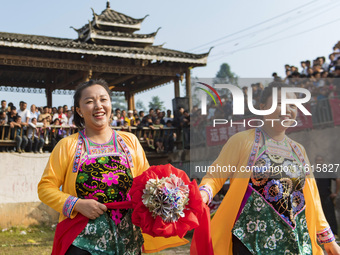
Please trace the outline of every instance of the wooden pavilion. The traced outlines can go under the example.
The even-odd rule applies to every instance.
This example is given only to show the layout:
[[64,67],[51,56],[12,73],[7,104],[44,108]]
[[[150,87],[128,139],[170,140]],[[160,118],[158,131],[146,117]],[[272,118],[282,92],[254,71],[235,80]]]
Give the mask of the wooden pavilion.
[[92,20],[80,28],[74,30],[79,34],[77,39],[69,39],[23,34],[0,32],[0,86],[5,86],[25,88],[45,88],[48,106],[52,106],[52,92],[56,90],[74,90],[77,84],[88,79],[103,78],[108,82],[112,91],[124,91],[128,104],[128,109],[134,109],[134,94],[173,81],[174,83],[175,97],[179,97],[179,81],[180,77],[186,76],[186,91],[190,101],[190,69],[199,66],[206,66],[208,53],[200,54],[195,54],[163,48],[162,45],[153,45],[158,30],[149,34],[136,34],[145,18],[136,19],[111,9],[109,0],[105,10],[99,15],[92,8],[93,16]]

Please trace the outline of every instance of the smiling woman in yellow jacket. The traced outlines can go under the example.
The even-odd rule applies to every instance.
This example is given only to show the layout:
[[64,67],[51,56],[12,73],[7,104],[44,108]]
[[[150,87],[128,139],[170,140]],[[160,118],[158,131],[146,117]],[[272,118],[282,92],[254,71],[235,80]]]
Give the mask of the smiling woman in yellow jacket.
[[92,80],[79,86],[74,96],[75,106],[75,122],[78,127],[84,129],[78,133],[65,138],[58,142],[52,152],[38,187],[39,198],[46,204],[60,213],[59,223],[68,218],[72,220],[79,213],[88,218],[89,220],[85,228],[75,239],[65,254],[140,254],[142,244],[145,252],[155,252],[165,248],[181,245],[188,242],[177,237],[168,238],[152,237],[141,233],[140,229],[133,225],[131,221],[131,209],[109,209],[103,204],[130,201],[129,191],[133,183],[133,179],[148,169],[149,165],[143,149],[138,140],[133,134],[126,132],[115,132],[109,126],[109,119],[111,112],[111,101],[110,92],[105,81],[101,80]]
[[[225,145],[211,167],[235,166],[237,171],[228,173],[221,171],[208,172],[201,182],[200,187],[203,200],[208,203],[220,189],[228,178],[230,179],[230,187],[220,206],[212,220],[211,231],[214,253],[218,255],[227,254],[241,255],[254,254],[311,254],[316,255],[323,254],[322,248],[318,245],[317,240],[323,245],[328,254],[340,254],[340,249],[328,224],[323,213],[315,180],[310,171],[310,164],[304,147],[288,138],[285,134],[286,127],[279,124],[283,120],[287,122],[291,119],[295,119],[297,111],[296,106],[287,105],[287,115],[281,115],[281,105],[279,101],[275,112],[264,118],[282,120],[272,125],[265,121],[263,127],[241,132],[231,137]],[[261,101],[261,109],[269,109],[272,101],[271,93],[272,87],[277,87],[280,94],[280,89],[286,85],[279,83],[272,83],[264,92]],[[288,98],[295,98],[295,94],[288,93]],[[281,169],[281,171],[273,171],[269,169]]]

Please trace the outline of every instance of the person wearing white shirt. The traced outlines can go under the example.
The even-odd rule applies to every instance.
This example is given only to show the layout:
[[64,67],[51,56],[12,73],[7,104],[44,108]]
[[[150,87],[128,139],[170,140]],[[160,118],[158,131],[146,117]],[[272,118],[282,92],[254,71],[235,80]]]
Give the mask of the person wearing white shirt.
[[68,122],[67,120],[67,125],[72,126],[74,126],[73,120],[74,120],[73,112],[70,110],[68,110],[67,112],[67,116]]
[[39,115],[39,114],[36,110],[36,106],[33,104],[32,103],[30,110],[30,118],[29,122],[30,124],[33,118],[34,118],[38,119]]
[[171,111],[169,108],[167,111],[167,115],[168,116],[164,117],[164,122],[167,123],[169,121],[171,121],[172,123],[173,119],[171,116]]
[[58,108],[58,112],[53,115],[53,121],[54,123],[55,119],[59,119],[60,121],[61,126],[63,124],[67,124],[68,120],[66,115],[63,112],[63,107],[59,106]]
[[307,69],[308,71],[308,68],[305,61],[301,61],[301,65],[302,69],[301,74],[303,74],[307,76],[308,74]]
[[30,112],[27,108],[27,103],[22,101],[18,104],[20,105],[20,109],[17,112],[20,117],[21,117],[22,121],[21,125],[26,127],[24,129],[26,128],[29,122],[30,118]]

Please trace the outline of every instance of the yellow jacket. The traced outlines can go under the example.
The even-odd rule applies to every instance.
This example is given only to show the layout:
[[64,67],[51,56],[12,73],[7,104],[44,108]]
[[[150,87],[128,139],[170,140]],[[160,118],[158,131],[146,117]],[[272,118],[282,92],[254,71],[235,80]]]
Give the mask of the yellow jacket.
[[[77,176],[77,172],[73,171],[79,134],[77,133],[60,140],[52,152],[41,179],[38,185],[38,194],[41,201],[55,210],[60,213],[59,222],[67,218],[73,218],[78,214],[73,209],[77,201],[74,197],[77,197],[75,186]],[[135,135],[131,133],[117,131],[117,134],[122,138],[128,149],[132,158],[133,166],[131,170],[133,177],[137,177],[150,167],[143,149]],[[155,252],[170,247],[186,244],[187,241],[178,237],[165,238],[159,237],[154,238],[148,235],[143,234],[145,242],[144,243],[144,248],[145,252]],[[59,189],[62,185],[62,190]]]
[[[227,179],[230,178],[230,187],[219,208],[213,218],[211,225],[211,230],[214,252],[215,255],[232,254],[232,230],[242,201],[248,185],[251,172],[240,173],[239,171],[232,176],[232,173],[225,173],[221,172],[207,173],[199,186],[205,185],[211,188],[213,196],[219,191]],[[312,176],[306,178],[305,186],[303,191],[306,203],[306,217],[308,230],[312,245],[313,255],[323,254],[321,247],[317,243],[317,234],[324,233],[329,226],[326,220],[322,209],[318,191],[315,180]],[[248,161],[253,145],[255,137],[255,129],[251,129],[243,132],[238,133],[231,137],[225,145],[218,157],[211,166],[236,166],[238,171],[243,166],[247,166]],[[295,143],[301,151],[308,165],[310,165],[308,158],[302,145]]]

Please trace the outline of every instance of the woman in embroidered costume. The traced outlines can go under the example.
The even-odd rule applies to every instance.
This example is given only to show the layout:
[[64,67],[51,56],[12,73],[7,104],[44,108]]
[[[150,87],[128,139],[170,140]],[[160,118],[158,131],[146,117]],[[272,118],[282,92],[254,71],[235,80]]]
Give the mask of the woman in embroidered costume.
[[[237,166],[238,172],[226,174],[219,172],[207,173],[200,185],[201,194],[204,202],[209,203],[215,194],[221,189],[227,178],[230,178],[230,188],[211,222],[211,229],[213,245],[215,254],[238,254],[242,255],[251,254],[324,254],[317,241],[323,245],[328,254],[340,254],[340,249],[326,220],[323,213],[315,180],[308,168],[309,162],[303,146],[293,141],[285,135],[286,127],[281,125],[281,121],[285,121],[285,126],[292,125],[297,113],[296,105],[287,105],[287,115],[281,115],[281,87],[288,87],[282,83],[276,82],[269,85],[263,93],[260,106],[261,110],[271,109],[272,103],[272,88],[278,88],[278,105],[273,113],[264,117],[264,119],[280,119],[280,121],[264,121],[263,127],[249,130],[237,134],[230,138],[213,164],[221,166]],[[287,98],[296,98],[295,93],[287,93]],[[252,171],[242,171],[242,169],[252,169]]]
[[[104,204],[111,203],[119,203],[130,200],[129,191],[133,182],[133,178],[139,175],[149,167],[145,154],[137,138],[132,133],[112,131],[109,125],[109,119],[111,112],[111,102],[110,91],[105,80],[92,80],[78,86],[74,96],[74,106],[76,111],[74,118],[76,124],[82,131],[61,140],[53,150],[38,187],[39,199],[60,213],[60,222],[75,222],[75,218],[78,213],[88,218],[87,224],[75,238],[70,246],[66,247],[66,254],[140,254],[143,243],[145,252],[154,252],[169,247],[186,243],[177,237],[166,241],[142,234],[140,229],[131,223],[131,208],[108,209]],[[61,254],[60,247],[53,247],[53,253]],[[55,242],[59,238],[56,233]],[[59,246],[65,245],[61,242]]]

